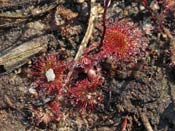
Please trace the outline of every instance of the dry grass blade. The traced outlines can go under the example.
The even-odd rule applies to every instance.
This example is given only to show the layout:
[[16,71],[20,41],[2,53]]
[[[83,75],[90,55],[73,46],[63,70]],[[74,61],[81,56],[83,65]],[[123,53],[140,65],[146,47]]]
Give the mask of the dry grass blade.
[[81,56],[82,56],[82,55],[84,52],[85,48],[86,48],[90,37],[91,37],[94,25],[94,21],[97,15],[97,8],[95,4],[96,0],[91,0],[91,4],[90,15],[88,26],[84,37],[80,45],[77,53],[75,57],[75,61],[76,60]]
[[[84,37],[83,38],[82,42],[81,43],[74,59],[75,60],[76,60],[81,56],[83,55],[84,51],[87,46],[90,36],[91,38],[93,28],[94,26],[94,21],[96,17],[97,12],[97,8],[95,4],[96,0],[91,0],[90,3],[91,1],[90,5],[91,4],[90,14],[88,26]],[[69,72],[67,78],[67,80],[68,82],[72,74],[72,72]]]
[[140,116],[144,126],[145,126],[146,130],[149,131],[153,131],[152,127],[146,115],[142,112],[140,112]]

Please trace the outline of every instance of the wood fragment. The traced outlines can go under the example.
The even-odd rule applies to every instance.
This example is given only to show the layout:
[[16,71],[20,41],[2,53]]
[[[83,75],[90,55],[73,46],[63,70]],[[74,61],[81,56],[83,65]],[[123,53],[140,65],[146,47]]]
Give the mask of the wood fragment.
[[9,4],[11,2],[8,0],[0,0],[0,4]]
[[3,29],[11,27],[14,27],[26,22],[26,20],[27,22],[29,18],[33,18],[44,15],[45,14],[56,8],[60,3],[54,0],[55,1],[50,2],[48,6],[45,7],[44,5],[33,9],[30,9],[30,7],[28,7],[29,9],[28,11],[24,13],[23,11],[19,12],[14,12],[14,11],[10,13],[9,12],[9,11],[1,13],[0,12],[0,17],[3,21],[3,19],[10,20],[14,19],[15,21],[2,24],[0,24],[0,30]]
[[41,43],[36,41],[29,41],[10,50],[4,50],[2,54],[0,54],[0,73],[9,72],[22,65],[26,62],[27,62],[27,59],[37,53],[45,49],[46,49],[46,44]]
[[56,12],[57,16],[58,14],[64,18],[65,19],[69,21],[70,20],[75,19],[78,15],[78,13],[74,12],[73,11],[62,6],[58,7],[57,8]]
[[11,2],[11,1],[7,3],[0,4],[0,9],[5,10],[13,10],[26,7],[27,6],[39,5],[47,3],[55,2],[60,3],[62,3],[61,0],[25,0],[21,2]]
[[41,8],[36,8],[30,11],[31,13],[25,15],[25,14],[22,13],[24,12],[18,13],[20,12],[15,13],[17,12],[10,13],[12,14],[6,13],[0,13],[0,18],[16,19],[26,19],[30,17],[34,17],[44,14],[48,12],[58,6],[57,5],[56,3],[51,3],[53,4],[47,7],[48,8],[43,9],[40,7]]
[[4,100],[8,107],[13,108],[11,109],[15,109],[15,106],[10,97],[6,95],[4,95]]

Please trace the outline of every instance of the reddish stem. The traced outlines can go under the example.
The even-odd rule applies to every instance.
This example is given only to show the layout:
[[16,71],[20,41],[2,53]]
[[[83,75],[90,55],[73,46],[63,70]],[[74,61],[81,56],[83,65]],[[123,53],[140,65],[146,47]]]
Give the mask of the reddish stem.
[[128,120],[127,115],[124,119],[124,120],[122,124],[122,131],[125,131],[127,126]]
[[103,20],[103,32],[101,42],[102,45],[103,43],[104,37],[106,30],[106,16],[107,10],[110,0],[105,0],[104,5],[104,9],[103,18],[102,22]]

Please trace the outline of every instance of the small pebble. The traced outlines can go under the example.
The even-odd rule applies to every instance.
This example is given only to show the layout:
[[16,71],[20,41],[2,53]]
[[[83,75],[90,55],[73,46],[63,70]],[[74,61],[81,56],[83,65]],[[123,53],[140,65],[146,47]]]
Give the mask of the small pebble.
[[155,28],[150,24],[144,24],[143,29],[148,36],[150,34],[151,36],[151,31]]
[[22,71],[22,69],[20,68],[15,70],[15,74],[20,74]]
[[124,15],[127,16],[129,15],[129,13],[127,9],[124,9],[123,12]]
[[141,11],[145,10],[145,7],[142,5],[139,6],[139,7]]
[[153,1],[150,6],[150,8],[154,11],[161,9],[160,8],[158,4],[158,2],[155,2]]
[[29,59],[28,64],[31,65],[32,63],[31,59],[30,61]]
[[30,94],[37,94],[37,93],[36,89],[32,88],[29,88],[28,90]]
[[55,74],[53,70],[53,69],[50,68],[46,73],[45,75],[47,79],[48,82],[56,80],[55,79]]

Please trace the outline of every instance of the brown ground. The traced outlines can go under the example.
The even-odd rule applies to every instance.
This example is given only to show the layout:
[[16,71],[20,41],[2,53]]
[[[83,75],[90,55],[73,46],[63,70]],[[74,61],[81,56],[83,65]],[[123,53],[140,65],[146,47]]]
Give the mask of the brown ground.
[[[31,68],[31,61],[35,56],[29,59],[25,65],[5,74],[0,75],[0,131],[39,131],[43,130],[58,131],[121,131],[122,124],[125,117],[128,118],[127,131],[149,131],[145,126],[141,117],[144,114],[148,119],[154,131],[175,131],[175,97],[174,70],[169,67],[171,57],[169,52],[173,47],[173,38],[169,38],[166,32],[155,29],[147,34],[146,36],[149,41],[145,58],[138,65],[138,69],[134,71],[131,71],[126,63],[119,63],[121,68],[111,72],[111,77],[106,80],[102,88],[105,100],[101,107],[92,113],[86,114],[82,116],[77,113],[73,114],[67,111],[64,111],[65,119],[55,122],[50,123],[46,126],[41,124],[36,124],[37,122],[28,119],[31,115],[31,100],[28,90],[31,86],[32,80],[26,75],[26,71]],[[32,16],[24,19],[25,21],[20,22],[19,20],[0,18],[0,57],[3,53],[3,50],[14,47],[30,40],[35,40],[40,41],[47,45],[47,50],[42,51],[46,53],[54,51],[63,50],[68,54],[68,60],[74,57],[84,35],[88,22],[88,14],[89,10],[87,2],[75,2],[72,0],[63,0],[58,7],[50,11],[39,16]],[[131,19],[142,28],[150,22],[155,28],[159,27],[150,19],[150,14],[146,11],[139,10],[140,6],[140,3],[121,0],[113,0],[108,11],[108,17],[112,22],[115,19],[127,17]],[[22,12],[27,10],[26,8],[36,5],[32,8],[40,8],[44,5],[37,5],[37,2],[28,2],[24,0],[16,0],[17,2],[6,0],[0,0],[0,8],[2,12],[18,10]],[[175,29],[174,25],[175,19],[173,15],[168,14],[163,25],[174,35]],[[96,28],[102,26],[100,22],[101,13],[95,23]],[[104,64],[104,75],[112,67]],[[96,35],[91,39],[99,40],[100,38],[99,33],[93,33]],[[21,7],[15,5],[18,3],[26,2],[29,4],[21,4]],[[96,1],[99,3],[99,9],[103,9],[100,6],[104,2]],[[0,71],[3,70],[1,65],[0,67]],[[161,5],[160,10],[164,8]],[[94,32],[99,30],[95,29]]]

